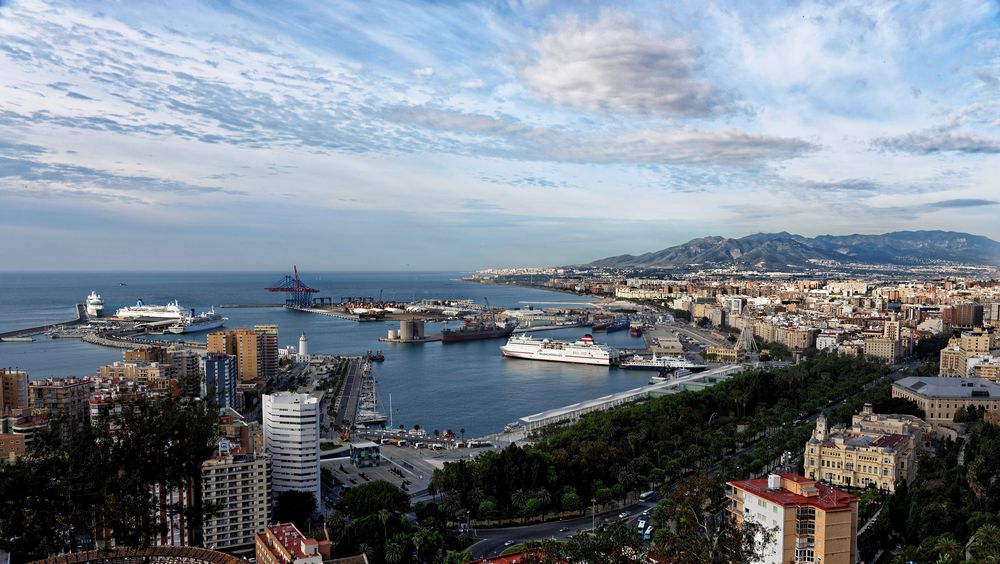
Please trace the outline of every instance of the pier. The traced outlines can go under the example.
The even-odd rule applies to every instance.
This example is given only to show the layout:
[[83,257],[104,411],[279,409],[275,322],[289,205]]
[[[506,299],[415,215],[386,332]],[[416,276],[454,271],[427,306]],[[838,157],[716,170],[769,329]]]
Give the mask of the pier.
[[339,395],[334,402],[335,417],[334,424],[340,426],[351,423],[355,420],[362,387],[362,374],[367,363],[359,357],[350,358],[350,363],[346,372],[344,382]]
[[83,324],[89,320],[86,311],[86,304],[75,304],[77,316],[76,320],[30,328],[16,330],[0,333],[0,341],[23,342],[30,337],[63,328],[67,328]]

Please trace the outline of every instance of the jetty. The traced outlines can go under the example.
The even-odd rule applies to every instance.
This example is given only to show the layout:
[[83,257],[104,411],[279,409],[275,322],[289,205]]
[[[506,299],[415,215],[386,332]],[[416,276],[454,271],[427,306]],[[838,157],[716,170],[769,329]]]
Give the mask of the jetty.
[[77,318],[73,320],[60,323],[46,325],[16,330],[0,333],[0,342],[25,342],[33,336],[85,324],[88,320],[86,309],[86,304],[75,304]]

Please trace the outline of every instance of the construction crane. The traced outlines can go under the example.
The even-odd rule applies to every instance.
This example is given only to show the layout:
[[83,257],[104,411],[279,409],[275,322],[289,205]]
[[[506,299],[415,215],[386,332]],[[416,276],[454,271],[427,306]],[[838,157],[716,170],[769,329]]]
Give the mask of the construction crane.
[[297,271],[297,266],[293,264],[293,274],[286,276],[270,287],[264,288],[270,292],[280,292],[289,294],[285,301],[285,307],[292,308],[307,308],[312,306],[312,294],[321,291],[310,287],[300,280]]

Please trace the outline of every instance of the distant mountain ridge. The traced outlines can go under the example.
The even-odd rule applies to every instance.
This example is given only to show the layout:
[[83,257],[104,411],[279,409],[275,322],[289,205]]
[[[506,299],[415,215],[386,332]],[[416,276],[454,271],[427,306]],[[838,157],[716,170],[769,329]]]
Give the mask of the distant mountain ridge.
[[1000,243],[989,238],[966,233],[945,231],[901,231],[875,235],[823,235],[811,238],[785,232],[775,233],[758,233],[739,238],[727,238],[716,236],[700,238],[658,251],[637,255],[623,255],[601,259],[587,264],[593,267],[652,267],[679,268],[694,265],[731,265],[772,270],[807,266],[816,260],[830,260],[845,263],[879,264],[912,266],[942,261],[974,265],[1000,266]]

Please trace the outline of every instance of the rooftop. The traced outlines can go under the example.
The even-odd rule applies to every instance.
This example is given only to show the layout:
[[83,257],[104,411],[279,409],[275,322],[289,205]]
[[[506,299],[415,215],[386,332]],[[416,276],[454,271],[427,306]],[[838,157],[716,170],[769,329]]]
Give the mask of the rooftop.
[[963,378],[951,377],[906,377],[895,382],[892,386],[906,389],[926,397],[943,398],[963,398],[977,396],[1000,398],[1000,385],[986,379],[974,377]]
[[784,487],[786,479],[800,485],[803,491],[815,489],[817,495],[803,496],[784,488],[773,490],[768,488],[768,477],[730,482],[730,485],[785,507],[808,506],[814,507],[827,512],[846,511],[851,509],[851,503],[857,501],[856,497],[850,494],[796,474],[786,473],[781,473],[782,483]]

